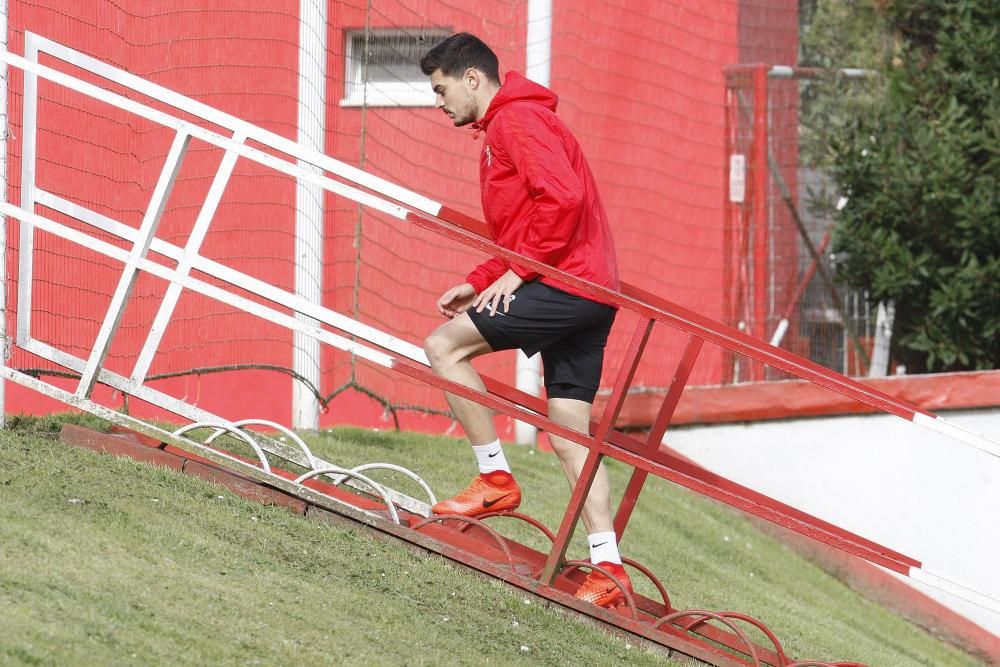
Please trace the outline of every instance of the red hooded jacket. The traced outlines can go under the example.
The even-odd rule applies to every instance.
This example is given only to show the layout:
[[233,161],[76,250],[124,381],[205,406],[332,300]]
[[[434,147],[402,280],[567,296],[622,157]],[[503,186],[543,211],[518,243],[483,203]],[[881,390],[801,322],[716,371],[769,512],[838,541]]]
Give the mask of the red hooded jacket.
[[[494,241],[503,247],[613,290],[620,289],[613,241],[606,214],[592,173],[576,139],[555,113],[558,99],[553,92],[515,72],[509,72],[502,87],[493,99],[477,130],[486,132],[480,167],[482,207]],[[474,269],[466,278],[479,294],[509,268],[527,282],[539,278],[540,274],[497,258],[492,258]],[[553,278],[540,277],[543,282],[570,293],[587,298],[594,298]]]

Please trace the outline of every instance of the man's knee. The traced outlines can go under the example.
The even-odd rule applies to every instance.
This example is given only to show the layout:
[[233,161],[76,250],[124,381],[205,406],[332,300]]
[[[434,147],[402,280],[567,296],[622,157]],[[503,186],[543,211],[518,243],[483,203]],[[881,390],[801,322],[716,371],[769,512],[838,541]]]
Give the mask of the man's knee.
[[442,332],[440,327],[425,338],[423,347],[432,368],[438,368],[443,365],[450,363],[453,358],[455,350],[454,344],[448,336]]
[[586,447],[570,440],[550,435],[549,441],[553,451],[560,460],[574,460],[578,458],[585,457],[588,451]]
[[433,369],[438,369],[460,363],[491,351],[490,346],[470,322],[467,326],[457,318],[440,326],[424,339],[424,350]]

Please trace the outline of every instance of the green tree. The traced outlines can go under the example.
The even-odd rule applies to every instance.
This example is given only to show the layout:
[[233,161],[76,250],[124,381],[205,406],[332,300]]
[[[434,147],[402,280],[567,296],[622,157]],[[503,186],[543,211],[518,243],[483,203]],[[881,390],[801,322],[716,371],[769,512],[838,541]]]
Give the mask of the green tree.
[[[893,47],[893,37],[885,18],[872,0],[803,0],[800,4],[800,66],[818,69],[826,74],[813,79],[805,78],[800,81],[800,151],[806,164],[828,169],[834,164],[836,155],[830,150],[832,138],[841,134],[854,123],[857,116],[868,114],[873,107],[881,104],[885,96],[886,80],[877,73]],[[845,68],[869,71],[871,75],[861,78],[847,78],[837,73]]]
[[850,204],[837,214],[835,249],[845,255],[837,276],[852,288],[868,290],[874,300],[894,300],[897,306],[892,355],[914,372],[1000,368],[1000,115],[1000,3],[995,0],[894,0],[880,5],[866,4],[879,15],[890,38],[881,48],[882,94],[854,99],[855,113],[835,115],[840,120],[827,135],[829,169],[841,189],[850,197]]

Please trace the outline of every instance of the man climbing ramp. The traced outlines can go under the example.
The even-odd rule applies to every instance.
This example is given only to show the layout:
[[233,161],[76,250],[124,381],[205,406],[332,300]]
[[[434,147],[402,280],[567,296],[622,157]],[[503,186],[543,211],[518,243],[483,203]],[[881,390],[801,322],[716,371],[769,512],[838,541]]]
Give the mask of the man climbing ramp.
[[[458,33],[437,44],[421,60],[422,71],[430,77],[437,105],[458,127],[471,125],[484,141],[479,163],[483,211],[496,244],[612,290],[620,288],[613,240],[594,177],[575,137],[556,115],[557,97],[552,91],[510,71],[501,85],[497,55],[482,41],[469,33]],[[549,419],[580,432],[588,433],[592,405],[600,380],[605,346],[617,309],[600,302],[568,285],[495,257],[474,268],[463,283],[444,291],[436,307],[448,319],[425,339],[425,350],[435,374],[482,392],[485,388],[470,360],[488,352],[519,348],[527,355],[542,354]],[[469,438],[481,472],[464,491],[433,506],[433,513],[475,517],[489,512],[516,509],[522,494],[505,458],[488,408],[448,393],[448,403]],[[631,592],[631,583],[623,568],[612,521],[609,480],[602,464],[584,506],[582,517],[588,533],[591,561],[609,571]],[[575,596],[606,608],[624,604],[624,593],[602,573],[592,571]],[[549,438],[571,485],[575,485],[587,456],[587,448],[551,434]]]

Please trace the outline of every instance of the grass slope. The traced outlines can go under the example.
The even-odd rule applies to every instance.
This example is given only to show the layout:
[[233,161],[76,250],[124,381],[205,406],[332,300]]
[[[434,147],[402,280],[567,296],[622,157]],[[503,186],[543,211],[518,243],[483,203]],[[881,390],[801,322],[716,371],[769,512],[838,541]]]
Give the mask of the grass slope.
[[[219,487],[173,472],[62,445],[42,432],[59,428],[57,420],[26,421],[19,430],[0,432],[0,665],[106,665],[549,664],[553,665],[680,664],[527,599],[514,589],[358,531],[338,529],[244,500]],[[652,568],[664,580],[675,607],[741,610],[765,621],[794,657],[862,661],[875,666],[972,665],[976,662],[854,594],[840,583],[760,533],[737,514],[657,479],[651,479],[623,541],[623,552]],[[448,495],[467,481],[473,465],[465,444],[457,439],[339,428],[309,441],[317,454],[341,466],[387,460],[421,473],[440,496]],[[510,446],[507,454],[527,494],[522,508],[555,529],[570,492],[553,455]],[[494,527],[537,548],[545,548],[544,537],[516,521],[493,521]],[[419,497],[412,482],[383,473],[382,479]],[[614,488],[624,489],[625,466],[611,465]],[[568,556],[586,557],[585,542],[578,535]],[[655,598],[652,587],[636,579],[638,589]]]

